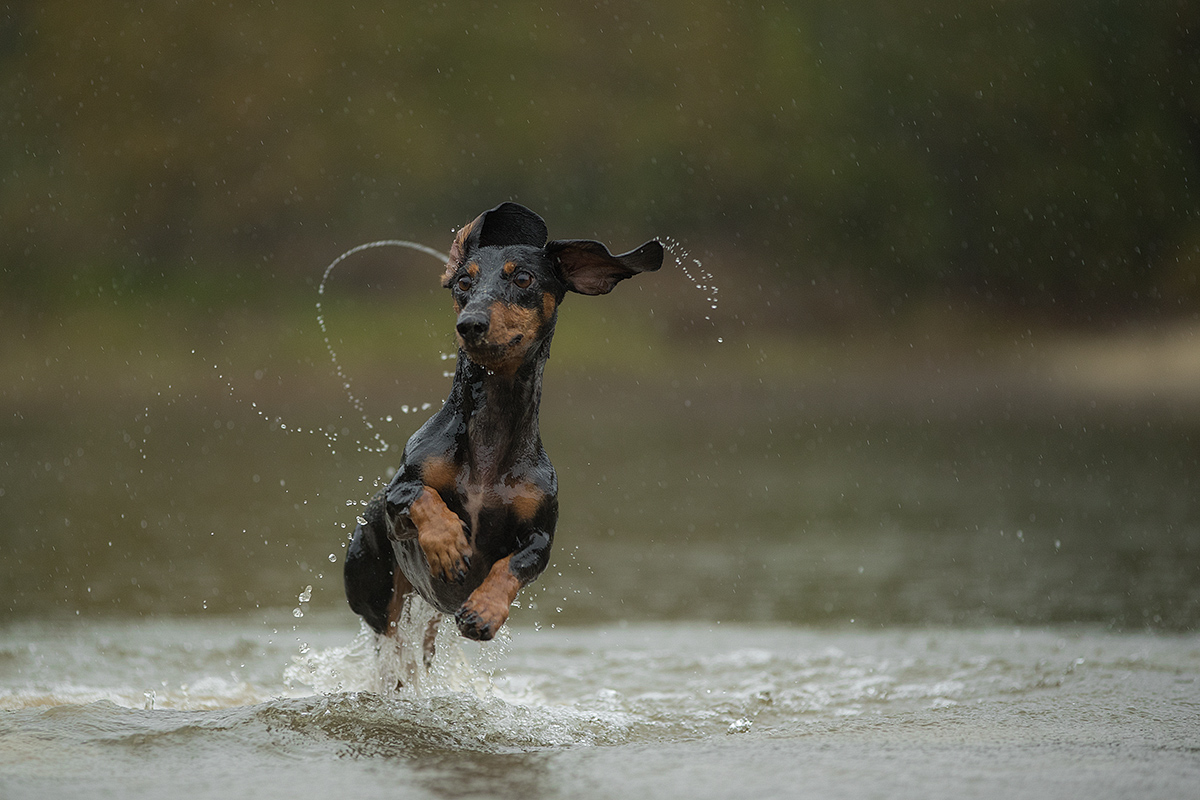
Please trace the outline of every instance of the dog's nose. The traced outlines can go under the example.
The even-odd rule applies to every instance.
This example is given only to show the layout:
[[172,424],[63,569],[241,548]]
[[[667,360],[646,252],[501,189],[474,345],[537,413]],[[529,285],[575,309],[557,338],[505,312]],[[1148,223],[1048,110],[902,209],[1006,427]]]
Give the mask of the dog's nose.
[[489,320],[487,316],[480,314],[462,315],[457,321],[456,328],[463,340],[467,342],[478,342],[485,336],[489,328]]

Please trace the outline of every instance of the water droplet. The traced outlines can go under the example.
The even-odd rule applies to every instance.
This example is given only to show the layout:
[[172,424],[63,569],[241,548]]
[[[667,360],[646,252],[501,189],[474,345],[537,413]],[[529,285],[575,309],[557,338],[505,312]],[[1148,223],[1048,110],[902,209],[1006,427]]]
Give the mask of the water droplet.
[[329,561],[332,563],[336,562],[337,558],[335,553],[330,553],[328,557]]
[[301,618],[305,615],[303,611],[300,607],[296,607],[292,612],[294,617]]
[[726,732],[730,735],[744,733],[748,732],[751,728],[753,722],[749,719],[744,717],[732,722]]

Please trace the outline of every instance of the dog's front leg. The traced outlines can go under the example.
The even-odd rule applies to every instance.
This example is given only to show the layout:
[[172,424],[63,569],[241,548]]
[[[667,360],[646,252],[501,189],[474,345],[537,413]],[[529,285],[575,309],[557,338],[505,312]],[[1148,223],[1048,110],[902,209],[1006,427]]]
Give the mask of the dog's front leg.
[[465,579],[469,565],[472,551],[462,520],[448,508],[437,491],[425,485],[422,491],[409,507],[407,515],[415,527],[418,541],[429,565],[433,576],[451,582],[460,583]]
[[544,569],[548,562],[552,536],[539,531],[533,534],[527,544],[515,553],[496,562],[480,585],[456,612],[455,619],[460,631],[464,637],[481,641],[491,640],[508,617],[510,607],[522,587],[536,578]]

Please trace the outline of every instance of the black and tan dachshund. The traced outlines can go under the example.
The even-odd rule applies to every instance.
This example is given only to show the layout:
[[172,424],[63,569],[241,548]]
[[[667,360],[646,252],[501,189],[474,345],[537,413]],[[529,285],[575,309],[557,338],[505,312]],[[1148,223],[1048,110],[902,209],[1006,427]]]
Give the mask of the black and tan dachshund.
[[538,415],[543,376],[559,307],[568,291],[589,295],[607,294],[618,281],[661,267],[664,247],[654,239],[627,253],[615,256],[600,242],[584,240],[547,240],[547,228],[539,215],[516,203],[504,203],[482,214],[456,233],[441,284],[452,292],[459,355],[451,391],[444,405],[409,439],[394,479],[369,502],[354,532],[343,568],[348,603],[376,632],[394,634],[406,597],[415,591],[439,613],[429,621],[423,642],[428,666],[437,619],[452,613],[463,637],[489,641],[508,618],[510,606],[523,586],[536,578],[546,567],[558,516],[557,477],[540,439]]

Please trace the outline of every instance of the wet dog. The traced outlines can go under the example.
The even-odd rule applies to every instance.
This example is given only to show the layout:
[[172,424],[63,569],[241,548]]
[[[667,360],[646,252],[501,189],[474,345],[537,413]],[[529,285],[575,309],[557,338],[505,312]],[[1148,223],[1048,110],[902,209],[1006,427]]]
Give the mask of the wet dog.
[[521,588],[539,575],[547,565],[558,515],[557,477],[540,439],[538,418],[543,376],[559,307],[568,291],[592,296],[609,293],[618,281],[661,268],[664,247],[654,239],[627,253],[613,256],[604,244],[587,240],[547,240],[547,226],[537,214],[515,203],[504,203],[486,212],[456,232],[442,281],[453,297],[458,356],[451,392],[443,406],[408,441],[398,470],[388,485],[370,500],[354,532],[344,564],[344,582],[349,605],[377,632],[394,634],[406,598],[415,592],[439,613],[426,628],[424,646],[428,665],[437,622],[442,614],[452,614],[463,637],[489,641],[508,618],[509,609]]

